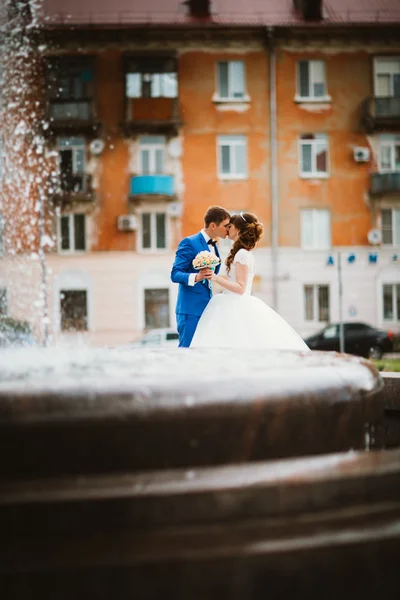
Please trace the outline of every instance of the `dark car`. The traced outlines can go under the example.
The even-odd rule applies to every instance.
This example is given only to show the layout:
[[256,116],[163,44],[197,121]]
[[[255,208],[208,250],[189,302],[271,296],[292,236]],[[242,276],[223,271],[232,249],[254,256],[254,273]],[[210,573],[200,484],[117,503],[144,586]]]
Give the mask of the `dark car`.
[[[383,354],[393,351],[393,333],[390,331],[381,330],[361,322],[343,323],[344,331],[344,352],[364,357],[377,359],[381,358]],[[315,334],[306,338],[305,341],[311,350],[340,351],[340,327],[338,322],[327,326],[323,329]]]

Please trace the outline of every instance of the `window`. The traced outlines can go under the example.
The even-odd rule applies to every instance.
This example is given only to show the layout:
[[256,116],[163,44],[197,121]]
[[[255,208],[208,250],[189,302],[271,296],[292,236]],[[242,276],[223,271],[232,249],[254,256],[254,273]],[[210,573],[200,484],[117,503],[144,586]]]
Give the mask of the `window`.
[[58,57],[48,58],[46,62],[47,87],[50,100],[50,117],[55,120],[66,120],[71,119],[88,121],[92,116],[92,101],[94,93],[94,73],[93,62],[91,58],[80,56],[79,58],[73,57]]
[[348,324],[344,324],[344,329],[345,333],[355,334],[358,333],[364,333],[369,331],[373,328],[365,324],[361,323],[346,323]]
[[0,256],[4,254],[4,249],[5,245],[4,241],[4,228],[5,230],[4,223],[4,218],[0,212]]
[[243,61],[222,61],[217,63],[217,96],[222,99],[230,100],[245,99],[245,73]]
[[383,319],[391,321],[400,321],[400,283],[395,283],[391,284],[383,284]]
[[400,246],[400,208],[398,209],[382,209],[381,215],[382,241],[382,245],[391,245]]
[[246,136],[225,135],[225,136],[218,136],[218,167],[219,177],[222,179],[243,179],[247,178],[247,141]]
[[0,288],[0,316],[6,316],[8,313],[8,300],[7,289],[5,288]]
[[126,94],[128,98],[137,98],[141,97],[148,98],[159,98],[159,97],[174,98],[178,95],[177,73],[163,73],[159,74],[153,73],[144,74],[138,73],[130,73],[126,75]]
[[74,213],[76,214],[64,214],[59,216],[58,221],[58,248],[60,252],[69,252],[86,251],[86,214]]
[[387,97],[400,96],[400,57],[387,57],[383,58],[379,58],[375,59],[375,96],[380,97]]
[[176,60],[172,57],[143,56],[141,57],[133,57],[128,60],[126,75],[126,98],[157,98],[161,97],[170,98],[176,98],[178,95],[178,81],[176,69]]
[[59,160],[61,187],[62,191],[75,193],[84,192],[86,187],[85,168],[85,142],[83,138],[77,137],[69,138],[58,138],[57,143],[59,155]]
[[169,301],[169,289],[146,289],[144,293],[145,327],[146,329],[163,328],[170,326],[170,320],[169,316],[170,312]]
[[144,250],[165,250],[167,247],[167,218],[165,212],[143,212],[141,215],[141,248]]
[[379,166],[380,172],[393,172],[400,171],[400,136],[390,135],[381,135],[379,142]]
[[87,290],[60,290],[61,331],[88,331],[88,326],[87,295]]
[[333,339],[339,335],[338,329],[338,325],[331,325],[324,329],[322,333],[322,337],[325,339]]
[[160,174],[164,173],[165,143],[165,138],[162,136],[142,136],[139,141],[140,163],[140,173],[143,175],[156,174]]
[[328,174],[328,137],[324,134],[304,134],[300,136],[300,173],[302,177],[326,177]]
[[326,75],[325,62],[320,60],[303,60],[297,62],[297,94],[299,98],[311,100],[318,99],[323,99],[327,98],[326,81]]
[[305,209],[301,211],[301,244],[303,249],[313,249],[318,250],[330,248],[331,244],[330,212],[328,210],[320,209]]
[[305,321],[328,322],[330,321],[330,302],[329,285],[323,285],[313,284],[313,285],[304,285],[304,295],[305,317]]

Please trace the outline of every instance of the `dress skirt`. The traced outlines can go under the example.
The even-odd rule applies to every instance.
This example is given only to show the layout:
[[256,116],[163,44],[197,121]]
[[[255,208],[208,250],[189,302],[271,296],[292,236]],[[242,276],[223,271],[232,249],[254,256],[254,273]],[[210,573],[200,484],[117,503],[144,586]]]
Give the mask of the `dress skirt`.
[[204,311],[200,319],[190,346],[200,348],[239,348],[252,349],[256,348],[309,351],[308,346],[291,326],[271,308],[260,299],[248,294],[241,295],[225,292],[213,296]]

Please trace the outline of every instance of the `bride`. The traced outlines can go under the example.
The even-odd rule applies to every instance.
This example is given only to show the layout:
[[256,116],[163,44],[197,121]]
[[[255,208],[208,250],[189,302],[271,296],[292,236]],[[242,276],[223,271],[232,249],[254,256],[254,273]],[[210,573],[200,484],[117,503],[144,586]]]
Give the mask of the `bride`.
[[200,319],[193,338],[190,347],[217,348],[253,348],[299,350],[309,350],[308,346],[287,322],[261,300],[251,295],[255,268],[255,262],[253,250],[263,234],[263,226],[254,214],[246,212],[231,216],[228,228],[228,238],[234,242],[225,264],[228,277],[212,274],[211,279],[224,288],[222,293],[214,295],[209,302]]

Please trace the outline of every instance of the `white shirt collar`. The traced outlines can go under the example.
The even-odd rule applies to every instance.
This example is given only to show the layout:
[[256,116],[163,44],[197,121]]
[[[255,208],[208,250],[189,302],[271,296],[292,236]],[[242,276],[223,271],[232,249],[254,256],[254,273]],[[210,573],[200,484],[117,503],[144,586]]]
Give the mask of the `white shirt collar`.
[[201,232],[206,242],[208,243],[208,241],[210,238],[210,236],[206,233],[204,229],[202,229]]

